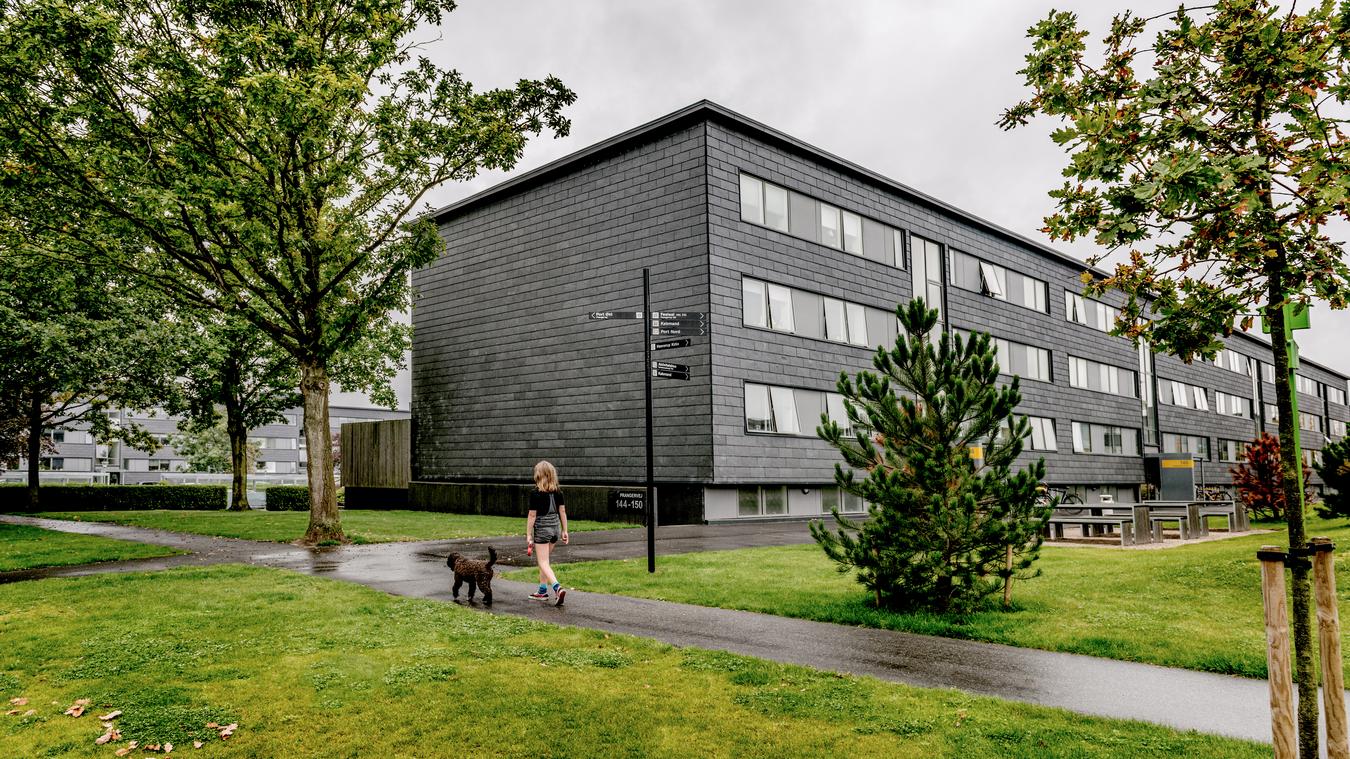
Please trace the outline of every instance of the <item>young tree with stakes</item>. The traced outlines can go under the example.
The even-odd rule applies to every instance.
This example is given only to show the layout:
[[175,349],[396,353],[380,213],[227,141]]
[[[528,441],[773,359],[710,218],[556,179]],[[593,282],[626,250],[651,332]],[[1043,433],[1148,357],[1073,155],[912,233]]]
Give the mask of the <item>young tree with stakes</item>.
[[[1021,73],[1034,94],[1001,115],[1003,128],[1022,126],[1039,113],[1061,120],[1051,138],[1071,154],[1063,187],[1050,193],[1059,209],[1045,220],[1051,239],[1092,238],[1109,251],[1129,250],[1129,257],[1104,278],[1083,277],[1089,294],[1117,288],[1130,298],[1115,331],[1186,359],[1213,356],[1236,325],[1248,330],[1258,313],[1271,330],[1282,458],[1281,481],[1289,504],[1300,503],[1299,465],[1292,394],[1286,383],[1295,362],[1285,338],[1289,306],[1317,302],[1344,309],[1350,276],[1341,248],[1324,233],[1330,220],[1350,218],[1350,163],[1344,130],[1350,83],[1350,15],[1334,2],[1316,2],[1303,13],[1262,0],[1226,0],[1145,19],[1126,12],[1112,20],[1100,53],[1087,57],[1083,31],[1072,13],[1054,11],[1028,31],[1033,48]],[[1301,753],[1312,757],[1317,751],[1317,685],[1313,662],[1309,571],[1300,564],[1292,567],[1292,607]],[[1286,510],[1291,551],[1307,545],[1302,508]],[[1156,25],[1151,42],[1135,42]]]
[[1037,487],[1045,472],[1042,459],[1015,473],[1011,470],[1030,431],[1029,421],[1013,412],[1021,399],[1018,377],[999,387],[995,350],[987,334],[930,338],[939,316],[919,299],[896,309],[904,331],[891,349],[879,348],[872,361],[878,373],[859,372],[855,380],[842,373],[837,388],[844,397],[851,433],[824,414],[817,434],[840,451],[847,467],[835,464],[838,487],[871,503],[868,521],[860,522],[833,511],[837,530],[813,521],[812,535],[842,572],[853,571],[880,607],[892,609],[969,609],[1016,577],[1026,577],[1038,554],[1051,507],[1037,505]]
[[416,215],[428,191],[447,182],[468,180],[484,169],[509,169],[519,160],[529,135],[569,131],[561,110],[576,98],[558,79],[520,80],[514,87],[478,92],[457,73],[416,55],[416,30],[437,24],[456,6],[452,0],[286,3],[273,0],[228,0],[206,4],[185,0],[15,0],[0,14],[0,145],[11,187],[44,210],[24,219],[68,244],[51,252],[111,257],[93,231],[117,223],[138,245],[111,258],[147,278],[184,303],[241,318],[291,356],[299,367],[308,451],[310,519],[304,542],[344,540],[335,498],[328,414],[329,384],[335,365],[357,346],[384,345],[401,355],[409,331],[389,318],[409,305],[410,271],[444,250],[431,219]]

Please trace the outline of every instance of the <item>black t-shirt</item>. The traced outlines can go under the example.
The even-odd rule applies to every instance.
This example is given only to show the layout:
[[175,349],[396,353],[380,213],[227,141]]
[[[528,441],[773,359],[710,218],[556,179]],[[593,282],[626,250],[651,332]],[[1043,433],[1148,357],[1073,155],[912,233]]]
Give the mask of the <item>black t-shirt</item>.
[[550,495],[552,495],[552,505],[556,507],[560,507],[564,506],[564,498],[560,489],[552,494],[535,489],[530,495],[529,506],[529,510],[535,511],[537,515],[543,515],[556,513],[557,508],[550,508]]

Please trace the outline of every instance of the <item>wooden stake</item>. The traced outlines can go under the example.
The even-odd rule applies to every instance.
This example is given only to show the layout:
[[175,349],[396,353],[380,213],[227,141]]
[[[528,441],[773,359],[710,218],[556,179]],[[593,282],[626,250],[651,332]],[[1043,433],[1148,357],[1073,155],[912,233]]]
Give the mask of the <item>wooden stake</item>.
[[1265,626],[1268,645],[1267,656],[1274,755],[1275,759],[1298,759],[1298,748],[1290,657],[1289,623],[1287,610],[1284,553],[1278,546],[1263,546],[1258,554],[1261,564],[1262,591],[1265,611]]
[[1350,739],[1347,728],[1342,660],[1334,567],[1334,545],[1328,537],[1315,537],[1308,540],[1313,552],[1314,587],[1319,635],[1319,648],[1321,659],[1323,699],[1327,753],[1329,759],[1350,759]]

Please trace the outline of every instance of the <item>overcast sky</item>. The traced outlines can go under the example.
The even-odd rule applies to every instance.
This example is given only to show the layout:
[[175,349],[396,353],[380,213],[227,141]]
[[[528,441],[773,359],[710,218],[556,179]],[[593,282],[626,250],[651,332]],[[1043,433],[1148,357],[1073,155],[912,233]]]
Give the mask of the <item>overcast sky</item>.
[[[1054,124],[1044,119],[1009,133],[995,127],[1000,111],[1025,96],[1018,72],[1029,47],[1024,31],[1052,8],[1076,11],[1097,43],[1117,3],[1056,0],[990,0],[937,3],[908,0],[607,0],[465,0],[430,35],[424,53],[441,65],[458,69],[480,89],[509,85],[518,79],[556,75],[578,94],[569,138],[534,140],[515,172],[525,171],[705,98],[1037,241],[1047,241],[1039,231],[1053,204],[1045,192],[1061,183],[1065,154],[1047,138]],[[1299,335],[1305,356],[1350,374],[1350,312],[1313,312],[1313,329]],[[430,204],[440,206],[500,182],[506,175],[494,173],[435,192]],[[1135,12],[1150,15],[1175,9],[1177,1],[1133,3]],[[1096,252],[1090,242],[1055,246],[1082,259]],[[400,378],[400,397],[407,399],[407,376]]]

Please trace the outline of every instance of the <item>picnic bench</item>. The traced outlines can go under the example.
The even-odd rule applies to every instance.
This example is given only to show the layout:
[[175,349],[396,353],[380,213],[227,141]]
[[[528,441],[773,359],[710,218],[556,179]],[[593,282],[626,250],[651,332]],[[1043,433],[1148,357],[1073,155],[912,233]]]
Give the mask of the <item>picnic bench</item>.
[[1114,527],[1119,531],[1121,546],[1135,545],[1134,515],[1084,514],[1080,513],[1070,514],[1058,508],[1049,519],[1048,524],[1052,538],[1064,539],[1064,525],[1079,525],[1084,537],[1090,537],[1094,527],[1109,528]]

